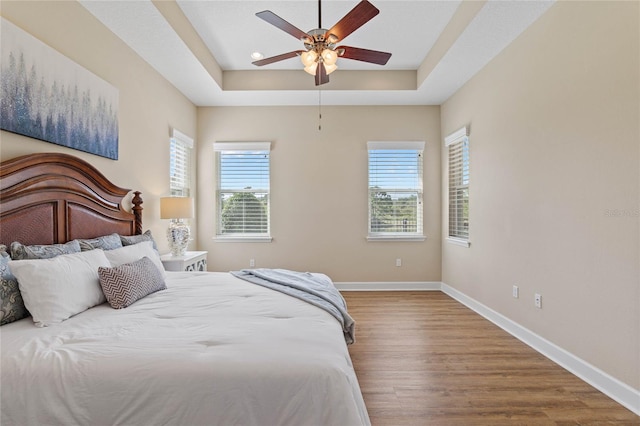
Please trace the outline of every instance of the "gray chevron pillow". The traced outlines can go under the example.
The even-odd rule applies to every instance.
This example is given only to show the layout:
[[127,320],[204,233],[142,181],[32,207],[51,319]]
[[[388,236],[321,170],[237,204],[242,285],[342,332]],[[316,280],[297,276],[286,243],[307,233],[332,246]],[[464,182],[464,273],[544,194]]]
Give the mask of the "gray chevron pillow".
[[108,302],[113,308],[118,309],[124,308],[152,293],[161,290],[166,289],[166,285],[162,276],[152,260],[147,257],[144,257],[136,261],[120,265],[112,268],[102,267],[98,268],[99,281]]

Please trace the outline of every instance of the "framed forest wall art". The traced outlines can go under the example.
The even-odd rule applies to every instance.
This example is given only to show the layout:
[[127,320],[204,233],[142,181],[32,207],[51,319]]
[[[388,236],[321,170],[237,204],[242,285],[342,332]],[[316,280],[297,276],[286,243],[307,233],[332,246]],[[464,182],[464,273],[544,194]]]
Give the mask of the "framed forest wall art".
[[0,18],[0,70],[1,80],[0,113],[0,129],[113,159],[118,159],[118,89],[3,18]]

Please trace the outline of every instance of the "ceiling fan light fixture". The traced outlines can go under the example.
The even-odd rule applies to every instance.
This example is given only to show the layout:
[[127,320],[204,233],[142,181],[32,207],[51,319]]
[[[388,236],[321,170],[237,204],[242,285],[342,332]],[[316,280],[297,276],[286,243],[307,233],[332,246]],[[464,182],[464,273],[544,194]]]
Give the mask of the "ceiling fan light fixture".
[[300,55],[301,61],[305,67],[305,68],[310,66],[316,63],[318,56],[316,52],[312,50],[311,50],[304,52]]
[[391,56],[391,53],[347,46],[336,46],[337,42],[345,38],[378,15],[379,10],[367,0],[361,0],[329,30],[322,28],[321,11],[321,0],[318,0],[318,28],[312,29],[306,33],[269,10],[258,12],[256,16],[303,42],[305,50],[298,50],[252,62],[255,66],[263,66],[299,55],[305,71],[315,77],[315,86],[329,83],[328,75],[337,69],[336,61],[339,57],[359,61],[381,65],[385,65]]
[[251,53],[251,58],[254,60],[259,60],[264,58],[264,55],[261,53],[256,51]]
[[335,65],[336,61],[337,61],[338,55],[334,50],[330,49],[324,49],[322,52],[322,58],[325,65]]
[[338,68],[338,66],[334,64],[325,64],[325,70],[327,75],[331,74],[334,71]]
[[309,65],[304,67],[304,71],[311,75],[315,76],[316,74],[316,70],[318,65],[317,62],[313,62],[313,63]]

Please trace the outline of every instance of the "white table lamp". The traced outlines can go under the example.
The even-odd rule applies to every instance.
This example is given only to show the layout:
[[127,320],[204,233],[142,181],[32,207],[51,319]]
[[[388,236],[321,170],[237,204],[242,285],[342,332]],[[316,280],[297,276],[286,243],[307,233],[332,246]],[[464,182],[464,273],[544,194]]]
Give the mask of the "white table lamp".
[[172,256],[184,256],[190,237],[190,227],[182,220],[194,217],[194,205],[193,198],[189,197],[162,197],[160,200],[160,213],[161,219],[171,219],[169,227],[167,231],[167,237],[171,251]]

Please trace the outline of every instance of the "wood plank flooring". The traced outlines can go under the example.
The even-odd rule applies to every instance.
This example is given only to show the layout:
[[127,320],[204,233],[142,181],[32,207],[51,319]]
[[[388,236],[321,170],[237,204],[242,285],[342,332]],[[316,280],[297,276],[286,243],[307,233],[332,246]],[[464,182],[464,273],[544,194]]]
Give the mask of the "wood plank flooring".
[[356,322],[356,342],[349,349],[373,426],[436,425],[640,425],[639,417],[482,317],[441,292],[343,292],[350,313]]

